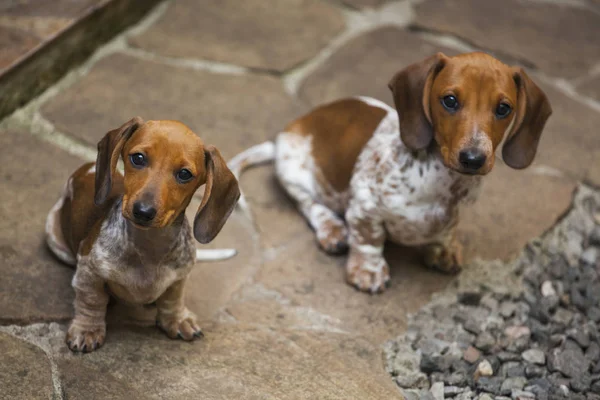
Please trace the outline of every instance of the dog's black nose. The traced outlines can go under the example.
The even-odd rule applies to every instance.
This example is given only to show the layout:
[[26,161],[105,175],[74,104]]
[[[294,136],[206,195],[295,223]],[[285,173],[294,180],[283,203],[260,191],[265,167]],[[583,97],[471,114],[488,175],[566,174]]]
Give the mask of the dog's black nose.
[[487,157],[485,153],[479,149],[475,148],[468,148],[470,149],[462,150],[459,154],[459,161],[462,167],[466,170],[471,172],[475,172],[482,168],[486,161]]
[[149,222],[153,220],[156,215],[156,209],[150,204],[142,202],[135,202],[133,208],[133,214],[136,219],[142,222]]

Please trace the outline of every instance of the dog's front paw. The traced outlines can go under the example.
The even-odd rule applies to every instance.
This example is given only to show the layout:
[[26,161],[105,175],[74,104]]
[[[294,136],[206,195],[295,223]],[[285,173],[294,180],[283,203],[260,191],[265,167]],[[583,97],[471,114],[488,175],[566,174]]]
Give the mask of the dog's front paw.
[[383,256],[365,256],[353,254],[348,259],[346,274],[347,282],[359,290],[364,292],[368,292],[372,294],[383,292],[389,284],[390,280],[390,276],[389,267]]
[[182,313],[177,313],[171,316],[160,316],[157,320],[157,326],[165,332],[169,338],[173,339],[177,339],[177,338],[189,341],[193,340],[198,337],[203,337],[204,335],[197,322],[196,317],[193,313],[186,309],[184,309]]
[[327,253],[332,255],[345,253],[348,249],[348,230],[343,220],[336,218],[329,218],[321,223],[315,230],[317,239],[321,248]]
[[448,247],[436,244],[428,246],[425,250],[425,263],[428,267],[436,269],[449,274],[456,274],[461,271],[463,262],[462,251],[462,246],[458,243],[454,243]]
[[71,351],[89,353],[99,348],[104,343],[106,332],[105,325],[99,326],[96,328],[91,329],[87,328],[85,329],[75,323],[72,323],[68,330],[66,338],[66,343]]

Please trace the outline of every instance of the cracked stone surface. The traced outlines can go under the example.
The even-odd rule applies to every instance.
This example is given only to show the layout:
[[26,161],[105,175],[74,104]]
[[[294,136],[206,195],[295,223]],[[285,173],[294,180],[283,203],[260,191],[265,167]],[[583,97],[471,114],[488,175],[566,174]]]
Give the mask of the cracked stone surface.
[[225,157],[231,157],[240,151],[252,145],[272,138],[300,109],[297,103],[286,94],[279,80],[268,76],[241,76],[180,69],[149,61],[143,61],[127,55],[115,54],[101,60],[86,77],[43,107],[43,113],[58,129],[94,146],[108,130],[117,127],[137,114],[145,119],[176,119],[184,122],[206,142],[217,146]]
[[[3,366],[45,367],[31,386],[42,398],[187,399],[299,399],[402,399],[398,385],[424,388],[432,383],[429,371],[444,366],[444,359],[416,356],[406,347],[406,358],[395,363],[396,372],[390,378],[381,345],[404,332],[412,339],[409,315],[415,313],[433,335],[453,321],[442,308],[422,307],[431,301],[453,303],[459,290],[466,310],[494,307],[503,321],[522,317],[527,311],[509,299],[519,290],[513,259],[539,245],[538,237],[552,227],[571,204],[572,192],[581,180],[600,186],[599,102],[595,101],[593,66],[598,64],[597,14],[553,1],[513,0],[500,6],[472,0],[424,0],[393,5],[387,0],[283,0],[269,5],[259,2],[168,0],[134,30],[107,46],[94,60],[38,100],[0,124],[0,273],[0,345],[23,354],[22,361],[9,362],[0,351],[0,398],[5,398],[20,370]],[[137,114],[146,119],[179,119],[228,157],[251,145],[273,138],[288,122],[313,106],[345,96],[368,95],[392,104],[387,83],[396,71],[439,50],[451,56],[466,48],[459,38],[411,29],[415,26],[454,34],[473,44],[499,52],[503,60],[523,60],[538,67],[527,71],[549,96],[554,112],[547,125],[534,166],[522,172],[509,169],[500,160],[486,179],[478,202],[464,210],[458,227],[468,263],[457,278],[426,270],[417,251],[388,244],[385,255],[391,265],[392,285],[383,295],[367,296],[344,283],[344,256],[330,257],[318,249],[311,229],[275,180],[272,164],[245,172],[240,182],[249,203],[249,216],[237,208],[215,241],[204,248],[236,248],[239,255],[226,261],[197,263],[186,287],[186,304],[197,314],[206,337],[191,344],[171,340],[154,327],[155,309],[114,304],[108,309],[108,341],[99,351],[84,356],[72,355],[63,343],[72,307],[71,270],[52,260],[43,243],[44,220],[69,175],[81,162],[74,154],[91,156],[100,137]],[[480,386],[527,400],[528,393],[517,373],[540,374],[540,353],[524,354],[532,365],[513,365],[522,354],[510,351],[501,355],[506,382],[485,376],[499,367],[495,361],[479,366]],[[474,339],[468,356],[476,360],[494,350],[495,338],[475,322],[484,314],[473,310],[459,339]],[[593,259],[598,254],[583,250],[574,235],[566,234],[552,245],[562,248],[569,263]],[[460,376],[451,376],[452,385],[436,383],[424,399],[471,399],[459,389]],[[600,351],[577,332],[571,332],[568,341],[587,348],[583,356],[596,360]],[[437,14],[453,15],[450,6],[473,6],[449,27]],[[416,342],[431,354],[440,347],[457,356],[458,349],[433,340]],[[571,309],[552,314],[559,321],[578,322]],[[585,377],[567,384],[575,388],[600,388]],[[526,20],[510,32],[500,34],[498,25]],[[186,212],[191,219],[202,197],[201,189]],[[406,28],[401,27],[413,8],[418,18]],[[8,24],[0,5],[0,29],[14,29]],[[590,307],[588,314],[600,321],[600,308]],[[544,286],[542,293],[560,292],[560,286]],[[506,331],[518,336],[526,331],[519,327]],[[414,400],[415,392],[404,392],[405,399]],[[499,292],[498,298],[477,293]],[[491,9],[498,20],[486,18]],[[578,224],[589,226],[589,217]],[[524,338],[512,345],[523,346]]]
[[0,397],[7,399],[52,399],[53,389],[52,377],[50,370],[50,364],[44,352],[36,346],[25,342],[10,335],[0,332],[0,353],[2,360],[0,364]]
[[[231,0],[205,3],[192,0],[177,0],[172,2],[167,12],[156,25],[142,35],[131,39],[134,45],[163,55],[186,58],[198,58],[235,64],[247,67],[279,71],[284,71],[312,57],[345,28],[341,12],[323,2],[314,0],[286,0],[266,3],[260,0],[250,0],[242,2]],[[200,47],[196,38],[202,38]],[[177,42],[172,41],[173,36],[178,38]]]
[[[436,31],[452,33],[480,47],[525,60],[551,75],[572,78],[587,73],[590,68],[600,60],[600,42],[596,39],[600,34],[600,14],[581,8],[553,2],[544,2],[509,0],[501,2],[493,2],[474,0],[426,0],[416,6],[416,25]],[[568,26],[578,27],[575,29],[564,29]]]
[[0,279],[0,321],[5,321],[27,323],[31,321],[48,320],[63,320],[71,317],[73,295],[70,283],[73,270],[54,259],[46,247],[44,233],[46,216],[61,194],[68,177],[82,162],[59,148],[43,142],[27,133],[21,132],[0,132],[0,157],[3,163],[0,175],[0,263],[2,270],[2,279]]
[[578,85],[578,89],[582,94],[590,97],[596,100],[600,101],[600,75],[593,78],[582,83]]
[[299,91],[299,97],[312,106],[332,101],[343,97],[360,95],[373,97],[392,105],[392,97],[387,85],[394,74],[401,69],[440,51],[448,55],[459,54],[455,50],[434,45],[413,33],[393,27],[387,26],[372,31],[359,36],[347,43],[333,55],[305,80]]

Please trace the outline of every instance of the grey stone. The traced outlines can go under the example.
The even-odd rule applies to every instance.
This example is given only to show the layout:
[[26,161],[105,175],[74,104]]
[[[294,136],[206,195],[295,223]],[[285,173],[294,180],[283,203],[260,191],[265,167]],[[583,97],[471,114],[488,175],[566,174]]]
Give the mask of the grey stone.
[[594,306],[589,308],[586,313],[587,317],[595,322],[599,322],[600,320],[600,308]]
[[501,362],[514,361],[520,361],[522,357],[519,354],[510,352],[502,351],[497,354],[497,356]]
[[429,382],[426,374],[419,372],[408,372],[404,374],[398,375],[395,379],[396,383],[401,387],[406,388],[421,388],[425,389],[429,387]]
[[585,371],[580,371],[580,374],[573,378],[570,382],[570,388],[575,392],[579,393],[586,392],[590,387],[592,381],[590,375]]
[[520,390],[514,390],[511,394],[511,398],[514,400],[535,400],[535,396],[533,393]]
[[430,392],[433,396],[435,400],[444,400],[444,383],[442,382],[436,382],[431,386],[430,391]]
[[589,247],[582,253],[581,257],[581,261],[586,264],[590,265],[594,265],[597,263],[599,255],[599,249],[596,247]]
[[494,394],[499,394],[500,389],[503,379],[498,377],[482,377],[477,380],[476,386],[478,390],[479,390]]
[[478,335],[477,339],[475,343],[475,347],[484,352],[489,352],[496,343],[494,336],[490,333],[486,331]]
[[542,367],[535,365],[527,365],[525,368],[525,374],[528,379],[537,378],[544,376],[546,369]]
[[498,310],[499,306],[499,302],[493,295],[488,293],[481,298],[480,304],[485,307],[493,313],[494,312]]
[[526,361],[530,363],[536,364],[543,365],[545,364],[546,358],[544,352],[538,349],[529,349],[522,353],[522,358]]
[[588,332],[587,332],[583,329],[578,328],[574,328],[567,331],[567,336],[577,342],[578,345],[585,349],[590,345],[590,340]]
[[559,324],[564,326],[568,326],[570,324],[573,317],[573,313],[571,311],[561,307],[559,307],[556,311],[552,318],[553,321]]
[[444,386],[444,397],[453,397],[465,391],[465,389],[461,387],[455,386]]
[[509,395],[515,390],[520,390],[524,387],[527,382],[527,378],[520,376],[522,377],[515,377],[507,378],[502,384],[500,390],[500,394],[505,395]]
[[548,367],[550,371],[558,371],[569,377],[574,377],[581,373],[581,371],[587,371],[589,367],[589,361],[585,358],[583,353],[581,350],[571,349],[562,350],[558,349],[554,349],[549,353],[548,362]]
[[591,342],[585,353],[585,357],[592,362],[597,362],[600,358],[600,346],[595,342]]
[[510,301],[503,301],[500,306],[500,313],[504,318],[508,318],[512,317],[515,313],[517,309],[517,305],[514,302]]

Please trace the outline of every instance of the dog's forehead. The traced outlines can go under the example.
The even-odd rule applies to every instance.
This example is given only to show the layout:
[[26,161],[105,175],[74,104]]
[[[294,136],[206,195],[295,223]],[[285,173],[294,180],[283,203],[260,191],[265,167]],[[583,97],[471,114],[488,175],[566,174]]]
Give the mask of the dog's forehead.
[[468,53],[449,58],[449,60],[439,74],[439,84],[450,86],[454,85],[459,87],[477,89],[471,92],[476,92],[481,93],[481,89],[485,89],[488,93],[492,91],[503,91],[507,95],[511,95],[517,90],[513,79],[514,73],[512,68],[493,57],[484,53]]
[[202,147],[203,143],[199,136],[194,133],[191,129],[184,124],[178,121],[164,120],[166,121],[148,121],[137,130],[130,140],[130,145],[134,145],[142,143],[150,145],[154,145],[161,146],[168,145],[169,147],[178,146],[188,149],[198,149]]

